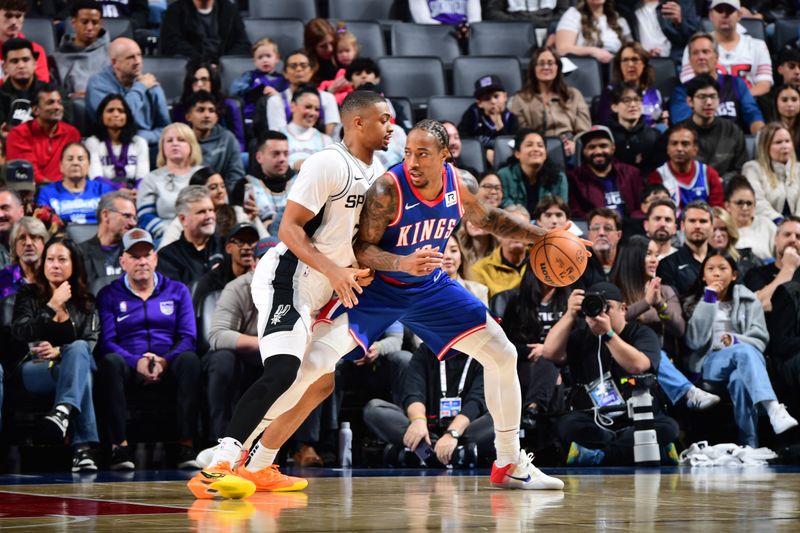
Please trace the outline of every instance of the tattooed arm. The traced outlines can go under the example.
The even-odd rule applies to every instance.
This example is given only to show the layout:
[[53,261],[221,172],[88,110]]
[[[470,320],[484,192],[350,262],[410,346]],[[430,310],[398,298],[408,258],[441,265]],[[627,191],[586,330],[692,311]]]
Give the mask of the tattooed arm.
[[435,250],[417,250],[409,256],[401,256],[384,250],[378,246],[388,226],[395,218],[398,212],[398,192],[393,179],[385,174],[378,179],[367,192],[365,204],[360,217],[359,228],[356,241],[353,248],[359,264],[373,269],[377,271],[394,272],[404,272],[414,275],[425,275],[441,265],[442,254]]
[[460,184],[460,194],[465,213],[464,218],[476,226],[499,237],[513,238],[522,241],[533,243],[545,235],[547,230],[526,222],[521,222],[508,214],[505,210],[485,205],[476,197],[479,187],[476,179],[467,171],[459,170]]

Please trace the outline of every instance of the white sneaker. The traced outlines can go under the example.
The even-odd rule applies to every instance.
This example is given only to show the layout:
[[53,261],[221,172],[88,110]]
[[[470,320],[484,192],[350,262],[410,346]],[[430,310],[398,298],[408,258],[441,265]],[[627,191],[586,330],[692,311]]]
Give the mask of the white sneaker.
[[521,450],[517,464],[510,464],[503,467],[498,467],[496,463],[493,463],[490,479],[493,486],[501,488],[509,488],[535,490],[562,490],[565,484],[559,479],[546,475],[533,465],[533,453],[528,454],[523,450]]
[[772,410],[772,413],[769,414],[769,418],[775,434],[780,434],[798,425],[798,421],[789,414],[784,404],[778,404],[778,407]]
[[220,445],[218,445],[205,449],[198,453],[195,460],[201,470],[209,467],[213,458],[214,454]]
[[705,410],[715,405],[721,401],[720,397],[714,394],[705,391],[695,386],[692,386],[685,395],[687,408],[694,410]]

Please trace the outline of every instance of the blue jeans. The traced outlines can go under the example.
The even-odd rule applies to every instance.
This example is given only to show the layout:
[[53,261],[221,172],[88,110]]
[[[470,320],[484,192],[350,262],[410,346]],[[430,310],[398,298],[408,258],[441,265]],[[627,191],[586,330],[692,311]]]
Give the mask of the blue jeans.
[[46,361],[26,361],[22,366],[21,373],[23,386],[29,392],[36,394],[55,394],[54,404],[68,404],[78,413],[70,419],[73,432],[73,444],[78,445],[93,442],[99,442],[92,396],[92,371],[97,368],[86,340],[79,340],[61,347],[61,360],[51,367]]
[[657,376],[659,384],[662,390],[667,396],[670,402],[675,406],[680,401],[693,385],[685,375],[677,369],[664,351],[661,351],[661,358]]
[[757,447],[757,421],[758,417],[757,404],[766,401],[777,399],[768,376],[764,357],[757,349],[750,345],[741,343],[708,354],[703,363],[702,373],[705,380],[724,382],[730,394],[734,410],[734,417],[739,430],[740,444]]

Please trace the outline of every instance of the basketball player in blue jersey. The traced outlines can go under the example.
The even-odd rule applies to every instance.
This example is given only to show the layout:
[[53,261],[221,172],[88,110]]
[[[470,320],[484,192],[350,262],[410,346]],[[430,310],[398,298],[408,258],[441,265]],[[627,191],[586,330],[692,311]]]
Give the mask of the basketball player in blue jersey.
[[468,354],[483,365],[487,406],[494,422],[497,459],[492,469],[491,483],[499,487],[530,489],[562,489],[564,482],[541,473],[532,463],[532,454],[527,454],[519,447],[519,426],[521,411],[521,394],[516,368],[516,351],[485,306],[440,270],[443,248],[462,217],[479,227],[496,235],[535,243],[547,230],[517,220],[502,210],[485,206],[477,198],[477,184],[473,178],[459,177],[457,169],[445,162],[449,154],[447,132],[439,122],[424,119],[410,131],[405,151],[405,161],[380,177],[368,192],[354,249],[359,264],[376,270],[375,280],[359,296],[359,304],[350,308],[335,300],[320,312],[314,327],[314,338],[295,382],[266,415],[275,418],[302,397],[305,389],[326,373],[332,372],[340,357],[358,358],[392,322],[399,320],[412,329],[442,359],[453,349]]

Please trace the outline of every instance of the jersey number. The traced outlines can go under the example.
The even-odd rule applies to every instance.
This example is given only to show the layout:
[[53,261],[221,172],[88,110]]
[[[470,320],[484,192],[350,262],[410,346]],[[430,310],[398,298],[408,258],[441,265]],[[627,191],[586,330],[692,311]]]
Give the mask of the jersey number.
[[365,203],[365,195],[349,195],[346,199],[345,207],[350,208],[355,208]]

